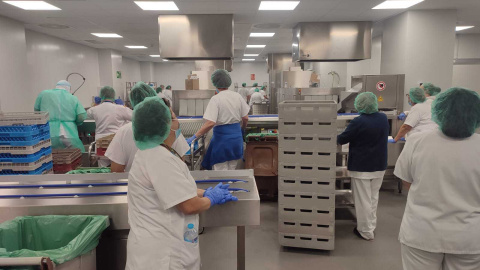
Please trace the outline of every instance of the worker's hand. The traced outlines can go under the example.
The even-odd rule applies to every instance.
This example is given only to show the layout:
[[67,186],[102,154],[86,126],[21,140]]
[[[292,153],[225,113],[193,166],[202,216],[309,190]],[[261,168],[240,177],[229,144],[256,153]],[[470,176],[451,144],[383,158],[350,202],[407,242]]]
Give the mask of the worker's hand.
[[119,98],[120,99],[115,99],[115,104],[120,105],[124,105],[124,101],[123,100]]
[[99,105],[101,102],[101,98],[99,96],[95,96],[94,99],[95,105]]
[[401,112],[399,116],[398,114],[398,119],[404,121],[406,119],[406,115],[403,111],[402,114]]
[[395,139],[388,139],[388,143],[396,143]]
[[399,140],[401,141],[405,141],[407,140],[403,137]]
[[196,135],[193,135],[193,136],[189,138],[186,140],[189,145],[191,145],[192,142],[197,138]]
[[213,188],[211,187],[206,190],[203,197],[207,197],[211,202],[211,206],[218,204],[223,204],[229,201],[239,200],[236,197],[232,196],[228,190],[229,184],[227,184],[219,183],[218,185]]

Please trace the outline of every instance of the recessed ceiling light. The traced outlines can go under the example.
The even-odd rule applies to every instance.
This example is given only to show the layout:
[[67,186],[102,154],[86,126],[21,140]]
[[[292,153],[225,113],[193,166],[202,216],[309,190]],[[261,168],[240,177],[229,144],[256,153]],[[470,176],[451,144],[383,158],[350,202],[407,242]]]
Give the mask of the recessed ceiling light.
[[373,9],[405,9],[415,5],[419,3],[425,1],[423,0],[388,0],[372,8]]
[[159,56],[161,55],[150,55],[150,57],[157,58],[161,57]]
[[168,62],[168,59],[163,59],[162,58],[163,62]]
[[248,45],[245,47],[250,48],[263,48],[267,46],[265,45]]
[[172,1],[134,1],[141,9],[146,10],[167,10],[174,11],[179,10],[176,4]]
[[259,8],[259,10],[294,10],[299,3],[301,1],[261,1]]
[[460,31],[468,29],[475,27],[473,26],[456,26],[456,31]]
[[244,58],[244,59],[241,60],[243,61],[255,61],[255,59],[248,59]]
[[41,27],[52,29],[66,29],[70,28],[69,26],[65,25],[57,24],[53,24],[47,23],[45,24],[39,24],[40,28]]
[[271,37],[275,35],[275,33],[250,33],[250,37]]
[[61,10],[61,9],[48,3],[44,1],[2,1],[8,4],[12,5],[25,10]]
[[145,46],[129,45],[125,46],[126,48],[133,49],[147,49],[147,47]]
[[121,38],[123,37],[119,35],[114,33],[91,33],[92,35],[103,38]]
[[244,54],[244,57],[256,57],[260,54]]

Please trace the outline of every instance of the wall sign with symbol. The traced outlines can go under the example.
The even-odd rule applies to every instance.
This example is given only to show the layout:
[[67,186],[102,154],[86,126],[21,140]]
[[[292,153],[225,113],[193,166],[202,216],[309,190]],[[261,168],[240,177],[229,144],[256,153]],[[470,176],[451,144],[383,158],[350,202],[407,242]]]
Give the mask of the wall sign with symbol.
[[386,87],[386,83],[382,81],[379,81],[378,83],[377,81],[376,88],[378,91],[384,91]]
[[378,98],[378,102],[383,102],[384,100],[382,96],[379,96]]
[[251,80],[255,80],[255,74],[251,74]]

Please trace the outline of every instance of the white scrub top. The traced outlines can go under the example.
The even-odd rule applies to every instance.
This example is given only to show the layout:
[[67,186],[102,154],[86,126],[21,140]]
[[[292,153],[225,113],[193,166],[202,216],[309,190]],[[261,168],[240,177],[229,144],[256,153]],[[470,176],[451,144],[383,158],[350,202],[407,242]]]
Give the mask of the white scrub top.
[[430,106],[432,106],[434,99],[435,101],[436,96],[429,96],[431,97],[427,97],[425,102],[428,104],[430,104]]
[[173,107],[173,95],[172,90],[168,90],[166,89],[161,93],[163,93],[166,99],[168,99],[172,107]]
[[438,130],[438,125],[432,121],[431,116],[431,103],[427,102],[417,104],[411,108],[405,121],[404,124],[411,126],[412,129],[408,134],[409,137],[413,134],[427,131]]
[[216,126],[236,123],[240,123],[243,117],[248,115],[250,108],[247,104],[243,99],[241,95],[232,91],[228,90],[223,90],[216,95],[211,98],[205,111],[203,118],[207,120],[215,122]]
[[156,95],[159,97],[163,99],[164,98],[166,98],[165,94],[161,92],[160,92]]
[[255,89],[259,88],[257,87],[252,87],[254,88],[250,88],[248,94],[249,95],[251,96],[252,95],[255,93]]
[[184,215],[176,206],[181,203],[197,196],[197,190],[195,182],[190,173],[186,164],[161,145],[154,148],[137,152],[129,177],[128,198],[128,217],[130,229],[127,245],[127,261],[126,270],[145,270],[149,269],[164,270],[178,270],[182,269],[195,270],[200,269],[200,262],[199,243],[186,242],[183,237],[189,223],[193,224],[198,231],[198,215]]
[[96,127],[95,140],[99,139],[106,136],[116,133],[122,126],[126,124],[132,120],[132,110],[126,107],[109,102],[104,102],[100,104],[87,110],[87,118],[95,120]]
[[[137,146],[135,145],[132,126],[132,123],[129,123],[120,128],[117,132],[115,136],[109,146],[105,154],[110,160],[116,163],[121,165],[125,165],[125,171],[129,172],[131,169],[135,155],[138,150]],[[180,156],[184,156],[190,149],[190,147],[186,141],[182,133],[175,141],[172,146],[172,147]]]
[[260,90],[260,94],[262,94],[262,96],[266,97],[267,96],[265,91],[264,90]]
[[241,88],[238,93],[240,94],[245,101],[246,103],[247,99],[247,98],[249,94],[249,89],[245,88]]
[[412,183],[408,196],[406,207],[400,230],[399,239],[401,243],[414,248],[434,253],[473,254],[480,254],[480,146],[480,134],[475,134],[468,138],[461,140],[447,137],[439,130],[412,135],[407,141],[403,150],[396,163],[394,174],[402,180]]
[[249,105],[251,106],[255,103],[260,103],[264,101],[265,100],[264,95],[259,92],[256,92],[251,96]]

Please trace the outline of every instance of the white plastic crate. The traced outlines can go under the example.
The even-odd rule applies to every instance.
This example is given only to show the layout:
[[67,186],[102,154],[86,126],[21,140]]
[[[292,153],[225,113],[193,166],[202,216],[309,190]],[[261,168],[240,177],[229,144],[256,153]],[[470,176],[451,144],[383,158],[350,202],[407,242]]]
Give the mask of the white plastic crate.
[[334,250],[334,236],[321,236],[309,235],[297,234],[283,233],[279,233],[279,241],[280,245],[284,246],[293,247],[305,248],[325,250]]
[[279,191],[292,192],[320,192],[318,193],[325,192],[333,192],[335,189],[335,178],[327,179],[310,178],[294,177],[284,177],[280,176],[278,186]]
[[284,121],[304,121],[329,122],[337,118],[337,103],[334,101],[282,101],[278,106],[279,120]]
[[280,219],[278,229],[280,233],[303,234],[319,236],[334,236],[335,230],[335,223],[330,223],[324,224],[324,223],[304,221],[284,220]]
[[35,145],[31,146],[0,146],[0,153],[6,153],[14,155],[29,155],[37,153],[39,151],[44,148],[51,147],[51,141],[52,140],[49,139],[42,141]]
[[47,123],[49,119],[49,115],[48,112],[16,112],[12,113],[6,113],[0,114],[0,126],[26,125],[43,125]]
[[283,205],[289,206],[293,206],[301,208],[308,208],[312,206],[322,209],[327,209],[335,207],[335,193],[323,193],[301,192],[296,192],[280,191],[278,197],[279,203]]
[[18,163],[4,162],[0,163],[0,171],[6,170],[21,171],[33,171],[43,166],[44,164],[52,161],[52,154],[42,156],[38,161],[29,163]]
[[337,125],[335,121],[327,122],[315,122],[307,120],[301,121],[291,121],[293,122],[285,121],[279,121],[279,134],[309,134],[324,135],[328,136],[337,135]]
[[280,132],[279,136],[279,148],[298,151],[303,150],[309,151],[330,152],[336,152],[336,135],[329,136],[311,135],[289,134],[281,134]]
[[329,208],[323,209],[315,206],[303,207],[294,206],[286,205],[282,204],[281,200],[279,198],[279,219],[289,220],[304,221],[318,222],[323,224],[327,224],[334,223],[335,219],[335,208]]
[[279,162],[286,163],[314,164],[321,166],[336,166],[336,152],[328,152],[308,150],[294,150],[279,148]]
[[306,164],[296,163],[298,164],[285,163],[281,162],[283,163],[279,163],[279,167],[278,174],[281,177],[300,177],[322,179],[330,179],[336,177],[336,170],[335,166],[328,167],[324,167],[314,164]]

